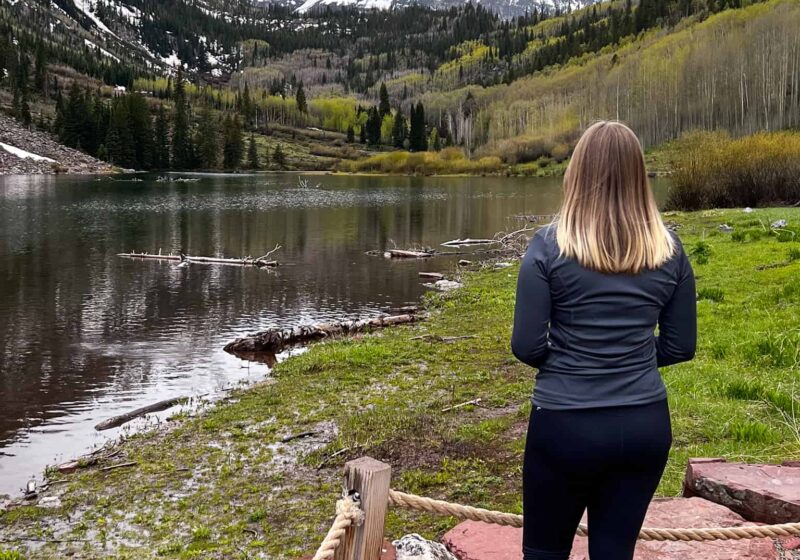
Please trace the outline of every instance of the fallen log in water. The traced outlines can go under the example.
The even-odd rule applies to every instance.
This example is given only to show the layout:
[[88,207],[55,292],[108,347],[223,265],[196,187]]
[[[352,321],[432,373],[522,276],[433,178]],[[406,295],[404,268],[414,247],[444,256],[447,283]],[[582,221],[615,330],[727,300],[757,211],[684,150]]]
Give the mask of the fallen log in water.
[[99,423],[95,426],[95,430],[101,431],[117,427],[132,420],[150,413],[161,411],[172,407],[189,399],[183,396],[163,400],[131,411],[126,413],[109,418]]
[[492,244],[499,243],[499,241],[495,239],[475,239],[468,238],[464,239],[457,239],[445,242],[441,244],[442,246],[453,247],[476,245]]
[[426,258],[433,257],[436,253],[432,251],[424,251],[404,250],[400,250],[395,249],[384,252],[384,256],[387,258]]
[[237,339],[227,344],[224,349],[227,353],[240,354],[258,352],[277,352],[287,346],[334,336],[341,336],[363,332],[376,328],[413,322],[416,318],[411,314],[404,314],[361,320],[357,320],[329,323],[319,323],[291,328],[275,328]]
[[233,265],[263,267],[278,267],[278,262],[274,260],[267,260],[260,257],[256,258],[247,257],[238,259],[234,258],[217,258],[213,257],[164,254],[140,253],[132,252],[130,253],[120,253],[116,256],[131,258],[169,260],[176,261]]

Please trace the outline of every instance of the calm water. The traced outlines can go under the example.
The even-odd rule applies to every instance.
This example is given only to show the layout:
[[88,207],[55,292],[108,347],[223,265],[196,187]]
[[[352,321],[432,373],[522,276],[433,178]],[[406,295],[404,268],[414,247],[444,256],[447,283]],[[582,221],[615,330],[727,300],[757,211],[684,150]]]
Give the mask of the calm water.
[[[38,477],[45,466],[70,459],[120,433],[118,429],[97,434],[92,427],[102,419],[171,396],[209,394],[239,382],[260,380],[268,373],[268,365],[244,362],[221,351],[224,344],[237,336],[260,329],[326,319],[373,316],[393,307],[416,302],[425,289],[418,278],[419,270],[453,270],[455,258],[394,262],[364,253],[389,247],[432,246],[454,238],[493,236],[495,232],[523,227],[518,215],[551,213],[559,203],[560,179],[307,177],[317,189],[299,189],[297,175],[203,176],[195,183],[127,182],[81,177],[0,177],[0,493],[17,493],[27,479]],[[122,251],[183,251],[189,254],[234,257],[264,254],[277,243],[284,247],[275,255],[282,265],[275,271],[227,266],[129,260],[115,256]]]

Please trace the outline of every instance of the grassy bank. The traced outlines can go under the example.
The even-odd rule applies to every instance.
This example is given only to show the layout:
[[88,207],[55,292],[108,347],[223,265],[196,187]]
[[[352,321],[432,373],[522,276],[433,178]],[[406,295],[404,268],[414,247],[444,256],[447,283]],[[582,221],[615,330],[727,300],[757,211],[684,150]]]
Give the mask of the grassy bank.
[[[143,558],[147,557],[200,558],[292,557],[313,551],[331,520],[343,461],[367,454],[393,464],[395,488],[460,502],[520,512],[520,465],[534,371],[514,361],[508,347],[517,268],[470,273],[462,290],[429,298],[430,320],[412,327],[386,330],[358,339],[314,345],[310,351],[276,366],[272,381],[233,395],[229,400],[195,417],[176,418],[170,431],[134,436],[107,462],[67,475],[53,475],[61,481],[52,488],[61,505],[53,508],[21,507],[0,514],[0,548],[25,550],[28,558],[58,558],[72,551],[82,558]],[[675,444],[659,494],[678,495],[686,461],[691,456],[721,456],[740,461],[777,461],[798,456],[800,445],[795,383],[800,360],[800,244],[767,232],[770,222],[781,218],[796,226],[800,221],[800,208],[670,215],[693,259],[698,280],[700,341],[697,360],[662,371],[669,389]],[[413,530],[435,538],[456,522],[452,519],[392,510],[386,531],[393,539]],[[416,338],[423,334],[475,336],[448,344]],[[444,407],[480,397],[485,406],[441,412]],[[98,466],[134,461],[136,466],[103,472]],[[283,443],[283,437],[309,431],[316,435]],[[721,222],[735,226],[736,235],[718,233]],[[18,538],[40,539],[24,546]]]

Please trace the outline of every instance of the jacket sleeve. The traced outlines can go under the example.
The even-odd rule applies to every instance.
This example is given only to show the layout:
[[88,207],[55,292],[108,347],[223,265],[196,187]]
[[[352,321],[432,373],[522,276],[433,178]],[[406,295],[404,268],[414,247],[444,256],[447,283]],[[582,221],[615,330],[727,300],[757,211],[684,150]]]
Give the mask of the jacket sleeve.
[[678,282],[670,299],[661,311],[659,318],[659,334],[656,338],[657,362],[658,367],[667,366],[690,360],[695,356],[697,333],[696,296],[695,278],[689,260],[678,240],[679,260]]
[[539,367],[545,360],[549,351],[548,336],[551,308],[549,269],[546,241],[540,232],[533,237],[521,264],[517,286],[513,331],[511,345],[513,354],[521,361],[533,367]]

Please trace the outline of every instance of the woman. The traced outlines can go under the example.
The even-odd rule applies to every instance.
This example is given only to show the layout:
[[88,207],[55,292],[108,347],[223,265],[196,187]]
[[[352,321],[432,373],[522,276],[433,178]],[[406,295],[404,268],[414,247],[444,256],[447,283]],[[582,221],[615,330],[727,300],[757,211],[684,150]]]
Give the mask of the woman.
[[666,391],[657,368],[693,359],[696,342],[696,299],[693,271],[678,239],[669,232],[662,221],[649,186],[641,147],[634,132],[619,122],[597,122],[586,131],[578,143],[564,179],[564,200],[556,221],[534,235],[520,269],[511,349],[519,360],[538,369],[526,446],[523,476],[524,508],[523,554],[525,560],[566,560],[569,556],[575,531],[584,511],[588,510],[590,560],[631,560],[643,518],[664,470],[672,438]]

